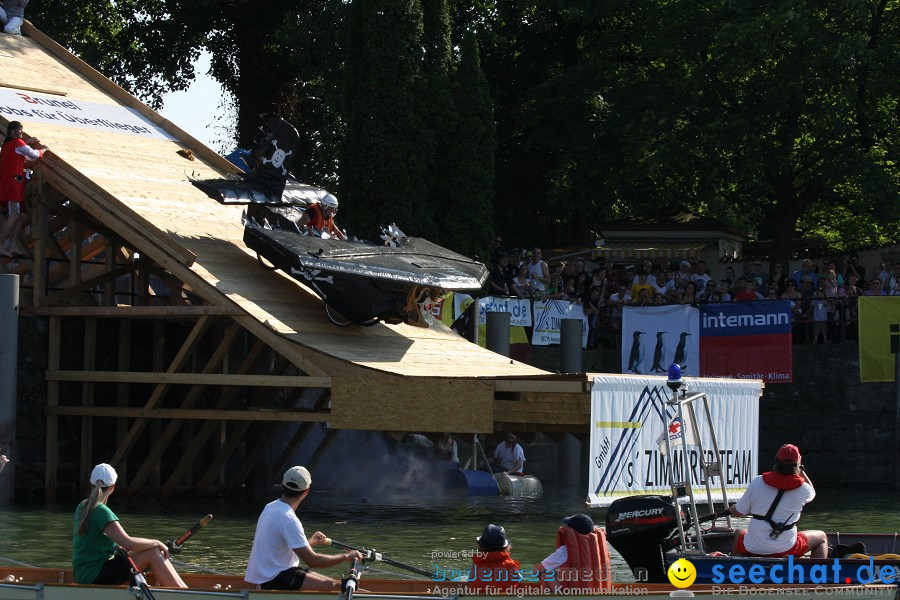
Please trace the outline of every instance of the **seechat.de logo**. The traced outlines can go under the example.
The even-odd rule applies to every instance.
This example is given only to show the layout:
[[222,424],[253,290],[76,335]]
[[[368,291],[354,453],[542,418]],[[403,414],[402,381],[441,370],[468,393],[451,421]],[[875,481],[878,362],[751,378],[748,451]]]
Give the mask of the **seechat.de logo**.
[[677,588],[686,588],[693,584],[696,579],[697,573],[696,569],[692,563],[684,558],[680,558],[669,566],[668,573],[668,578],[671,584]]

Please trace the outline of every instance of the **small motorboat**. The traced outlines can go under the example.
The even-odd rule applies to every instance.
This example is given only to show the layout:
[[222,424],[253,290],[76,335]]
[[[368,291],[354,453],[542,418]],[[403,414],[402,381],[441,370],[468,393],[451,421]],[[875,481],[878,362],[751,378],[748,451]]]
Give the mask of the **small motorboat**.
[[[295,128],[284,120],[274,117],[267,120],[257,141],[259,159],[246,177],[192,181],[194,185],[223,204],[246,204],[244,243],[256,253],[261,264],[267,268],[280,269],[311,289],[324,301],[329,319],[337,325],[370,325],[380,321],[430,326],[433,303],[446,291],[478,291],[484,284],[489,273],[483,264],[424,239],[406,236],[396,225],[382,228],[381,244],[355,239],[340,240],[321,232],[308,233],[297,224],[307,207],[324,199],[329,192],[300,182],[290,176],[289,170],[299,137]],[[334,316],[329,309],[335,309],[341,316]]]
[[[698,436],[700,463],[696,472],[692,469],[673,470],[674,461],[668,461],[667,476],[672,492],[671,496],[648,495],[619,498],[609,506],[605,517],[607,541],[625,560],[638,580],[653,583],[670,582],[669,569],[680,560],[688,561],[696,573],[695,583],[718,586],[769,585],[863,586],[900,584],[900,533],[828,533],[829,554],[827,558],[795,557],[754,557],[731,554],[736,533],[724,509],[728,506],[727,489],[722,476],[724,471],[706,393],[687,394],[681,383],[680,370],[673,376],[670,370],[669,386],[673,391],[672,400],[667,403],[676,407],[683,424],[689,421],[691,430],[699,432],[699,423],[707,424],[712,445],[708,454]],[[701,517],[694,488],[703,487],[710,514]],[[688,455],[688,436],[681,436],[678,441],[683,457]],[[723,510],[715,510],[714,491],[721,494]],[[677,445],[666,436],[665,441],[669,456]],[[717,519],[725,520],[726,526],[714,526]],[[693,480],[700,473],[705,475],[700,482]],[[714,525],[705,529],[702,525],[711,521]]]

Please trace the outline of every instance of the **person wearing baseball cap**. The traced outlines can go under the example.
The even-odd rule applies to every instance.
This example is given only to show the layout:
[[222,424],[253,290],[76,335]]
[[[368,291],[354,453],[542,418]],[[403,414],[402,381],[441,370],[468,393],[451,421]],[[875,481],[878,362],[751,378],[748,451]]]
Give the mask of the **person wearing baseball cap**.
[[736,531],[733,553],[750,556],[802,556],[808,552],[814,558],[825,558],[828,550],[826,534],[820,530],[798,531],[796,526],[805,505],[816,497],[814,487],[802,464],[799,448],[792,444],[784,444],[777,451],[773,468],[752,480],[740,500],[728,508],[727,512],[736,517],[751,517],[747,530],[740,529]]
[[282,479],[280,497],[266,505],[258,519],[252,547],[244,580],[263,589],[286,590],[316,590],[339,591],[340,582],[300,566],[300,559],[311,568],[325,568],[356,559],[362,560],[362,554],[356,550],[334,555],[316,553],[312,546],[328,545],[328,539],[321,531],[317,531],[307,540],[303,526],[296,514],[300,503],[308,496],[312,480],[308,470],[301,466],[294,466],[286,471]]
[[586,514],[580,513],[564,518],[558,530],[556,540],[557,549],[536,565],[533,570],[539,574],[560,570],[567,570],[572,576],[561,577],[559,573],[548,581],[567,581],[571,588],[562,587],[557,583],[557,592],[566,593],[575,588],[588,588],[596,590],[607,587],[610,582],[609,573],[602,573],[601,566],[609,563],[608,550],[596,531],[592,518]]
[[89,497],[80,503],[76,509],[73,536],[73,568],[76,582],[83,584],[118,585],[128,582],[133,574],[129,557],[141,571],[151,570],[159,586],[187,588],[168,558],[168,550],[165,544],[158,540],[130,536],[124,529],[116,516],[107,505],[108,500],[115,489],[118,475],[112,466],[102,463],[94,467],[90,476],[91,491]]

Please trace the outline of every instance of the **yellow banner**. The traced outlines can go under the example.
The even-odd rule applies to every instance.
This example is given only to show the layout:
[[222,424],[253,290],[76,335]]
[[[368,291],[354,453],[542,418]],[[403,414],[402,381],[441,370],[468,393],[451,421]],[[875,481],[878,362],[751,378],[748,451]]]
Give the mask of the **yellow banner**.
[[858,298],[860,382],[894,382],[895,364],[895,352],[900,349],[900,296],[862,296]]

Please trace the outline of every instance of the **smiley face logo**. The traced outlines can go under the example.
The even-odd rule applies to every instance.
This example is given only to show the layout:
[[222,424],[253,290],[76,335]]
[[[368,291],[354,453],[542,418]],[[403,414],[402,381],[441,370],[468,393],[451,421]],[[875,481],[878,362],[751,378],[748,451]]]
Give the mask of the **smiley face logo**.
[[686,588],[693,584],[696,578],[697,572],[693,564],[688,560],[681,558],[674,562],[668,569],[668,578],[671,584],[677,588]]

